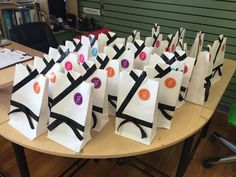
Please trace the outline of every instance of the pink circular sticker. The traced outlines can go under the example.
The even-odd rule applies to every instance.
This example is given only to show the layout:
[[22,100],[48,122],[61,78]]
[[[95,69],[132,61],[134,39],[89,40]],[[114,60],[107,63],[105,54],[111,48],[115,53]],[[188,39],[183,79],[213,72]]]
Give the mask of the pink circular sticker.
[[184,73],[187,73],[188,72],[188,68],[186,64],[184,67]]
[[158,39],[156,42],[156,48],[159,48],[160,44],[160,41]]
[[80,54],[79,56],[79,60],[82,64],[83,62],[84,64],[85,58],[83,54]]
[[171,48],[172,52],[174,52],[176,48],[176,47],[173,43]]
[[71,71],[73,67],[72,63],[70,61],[66,61],[68,62],[65,62],[65,68],[67,71]]
[[144,61],[145,59],[146,61],[146,57],[147,57],[145,52],[141,52],[139,55],[140,60]]

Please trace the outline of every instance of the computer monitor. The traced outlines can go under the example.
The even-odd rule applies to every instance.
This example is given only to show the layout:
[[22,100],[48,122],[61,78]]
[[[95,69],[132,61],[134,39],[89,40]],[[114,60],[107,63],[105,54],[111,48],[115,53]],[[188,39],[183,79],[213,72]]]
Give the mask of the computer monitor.
[[60,18],[66,19],[66,0],[48,0],[49,10],[49,14],[55,16],[57,18],[62,17]]

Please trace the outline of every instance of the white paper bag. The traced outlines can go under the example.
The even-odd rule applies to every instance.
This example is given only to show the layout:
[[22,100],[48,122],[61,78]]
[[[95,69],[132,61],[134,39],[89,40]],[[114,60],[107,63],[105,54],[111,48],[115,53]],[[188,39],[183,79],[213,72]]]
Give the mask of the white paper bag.
[[188,55],[190,57],[192,57],[196,59],[196,61],[198,60],[198,56],[201,51],[202,51],[204,39],[204,32],[203,34],[200,30],[200,32],[198,32],[194,41]]
[[147,66],[144,67],[144,69],[147,73],[147,76],[151,79],[155,79],[153,80],[159,81],[159,92],[157,97],[158,101],[158,106],[156,107],[157,111],[157,127],[170,129],[173,116],[178,99],[181,85],[183,76],[183,72],[177,71],[171,69],[170,65],[164,63],[160,63],[153,67]]
[[129,37],[128,35],[127,41],[128,43],[132,43],[136,40],[140,40],[140,31],[136,30],[135,29]]
[[119,68],[119,61],[117,60],[109,60],[108,56],[105,54],[99,53],[94,61],[96,65],[99,69],[103,69],[107,71],[108,81],[108,100],[109,114],[114,115],[115,115],[116,106],[117,98],[117,94],[119,78],[120,69]]
[[99,53],[103,53],[104,52],[104,48],[105,46],[109,46],[109,45],[113,46],[113,43],[114,45],[116,39],[118,38],[116,34],[117,33],[112,32],[108,32],[107,34],[102,33],[98,35],[99,52]]
[[91,126],[92,104],[92,98],[91,94],[92,90],[92,85],[84,81],[84,76],[81,76],[79,73],[71,71],[66,74],[61,73],[58,77],[56,83],[55,88],[50,116],[48,130],[48,138],[64,146],[77,152],[79,152],[91,138],[90,133]]
[[134,68],[137,69],[143,70],[143,67],[149,63],[149,60],[153,52],[153,47],[145,47],[144,41],[140,40],[135,40],[134,43],[127,43],[126,47],[129,51],[130,50],[134,51],[135,58],[134,63]]
[[[92,119],[93,117],[92,129],[96,131],[101,131],[101,130],[109,120],[108,113],[108,96],[107,77],[107,71],[102,69],[97,69],[97,68],[94,62],[90,61],[86,61],[81,65],[80,65],[82,72],[83,75],[87,74],[87,70],[88,71],[90,71],[90,75],[86,77],[86,81],[91,83],[95,86],[92,92],[93,98]],[[93,69],[93,72],[89,70]]]
[[120,75],[118,94],[117,108],[116,115],[116,126],[115,130],[116,134],[126,137],[139,142],[145,144],[149,145],[154,137],[156,133],[156,123],[157,125],[155,111],[157,104],[158,82],[152,80],[147,78],[145,71],[135,70],[130,71],[132,72],[122,71]]
[[159,27],[158,23],[155,23],[152,29],[152,37],[153,35],[153,34],[157,33],[158,35],[160,32],[160,25]]
[[171,34],[167,36],[166,40],[163,40],[161,43],[160,49],[161,47],[161,52],[160,54],[164,52],[174,52],[176,50],[177,36]]
[[41,74],[45,75],[48,79],[49,80],[48,85],[48,95],[49,107],[50,107],[52,99],[52,95],[54,91],[54,87],[56,80],[58,71],[59,72],[64,72],[64,69],[62,65],[58,63],[54,63],[56,62],[47,55],[44,55],[43,59],[39,57],[34,57],[34,66],[39,72]]
[[61,45],[57,48],[59,49],[57,49],[50,47],[49,50],[48,56],[54,59],[54,61],[58,63],[62,63],[63,60],[69,55],[70,51],[68,47],[62,46]]
[[107,45],[104,49],[104,53],[106,53],[110,60],[115,59],[117,59],[119,62],[120,70],[125,70],[129,71],[133,69],[134,61],[134,51],[130,50],[126,50],[124,45],[120,44],[116,44],[112,46],[114,47],[108,46]]
[[89,53],[89,57],[96,57],[99,50],[98,47],[99,47],[98,42],[98,40],[97,40],[95,35],[90,35],[88,36],[82,36],[81,39],[82,44],[85,45],[89,46],[91,50]]
[[184,104],[187,91],[189,83],[189,82],[191,78],[192,73],[195,61],[195,58],[189,57],[187,57],[187,55],[185,51],[180,50],[176,50],[174,53],[177,60],[184,64],[183,73],[183,78],[181,86],[179,98],[176,107],[178,108]]
[[73,52],[78,52],[82,46],[82,42],[78,39],[75,38],[71,41],[67,41],[69,40],[65,41],[65,45],[68,49],[69,47],[69,51],[72,53]]
[[159,55],[161,55],[162,51],[163,52],[161,48],[162,36],[162,34],[158,33],[154,33],[152,37],[146,37],[145,42],[145,46],[148,47],[153,47],[153,52]]
[[208,98],[211,85],[211,79],[212,75],[211,72],[213,64],[213,63],[210,57],[210,53],[207,51],[203,51],[205,52],[200,52],[195,66],[194,67],[190,82],[189,83],[188,90],[186,98],[186,100],[192,102],[196,104],[203,105],[205,101],[207,101]]
[[213,66],[212,75],[211,84],[213,84],[215,83],[221,78],[222,74],[222,70],[224,61],[224,57],[225,53],[226,45],[227,38],[222,35],[220,35],[218,40],[214,41],[214,42],[211,48],[211,57],[213,60]]
[[14,78],[12,96],[10,102],[11,105],[9,115],[9,124],[20,132],[25,136],[31,140],[32,140],[44,133],[47,129],[47,125],[49,113],[48,104],[48,80],[43,75],[38,73],[37,69],[32,69],[28,66],[26,67],[18,63],[15,68],[15,74]]
[[177,38],[176,43],[176,49],[181,50],[187,51],[186,50],[186,48],[184,47],[186,47],[184,43],[184,39],[186,30],[187,29],[181,28],[176,32],[175,37]]

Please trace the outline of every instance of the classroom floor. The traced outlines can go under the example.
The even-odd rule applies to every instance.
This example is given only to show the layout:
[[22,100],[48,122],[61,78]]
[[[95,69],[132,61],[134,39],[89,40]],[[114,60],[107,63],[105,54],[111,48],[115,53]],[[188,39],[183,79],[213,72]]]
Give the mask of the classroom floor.
[[[231,152],[218,143],[211,142],[206,138],[202,140],[189,167],[186,172],[185,177],[236,177],[236,164],[216,165],[209,169],[205,169],[201,166],[202,160],[208,157],[213,157],[227,154],[231,154]],[[26,152],[30,172],[32,177],[57,177],[63,170],[65,168],[71,165],[77,159],[66,158],[43,154],[41,153],[32,151],[27,149]],[[104,159],[97,162],[90,160],[80,171],[76,172],[74,176],[89,177],[143,177],[146,176],[129,165],[118,165],[115,159],[109,160]],[[181,150],[182,143],[177,145],[157,152],[144,155],[137,157],[151,164],[172,177],[174,177],[177,164],[177,160],[179,157]],[[18,177],[19,174],[12,148],[10,142],[1,137],[0,138],[0,169],[9,177]],[[225,115],[221,113],[216,113],[213,118],[207,138],[214,130],[217,132],[236,143],[236,138],[235,134],[236,128],[227,125]],[[159,177],[158,173],[156,176]]]

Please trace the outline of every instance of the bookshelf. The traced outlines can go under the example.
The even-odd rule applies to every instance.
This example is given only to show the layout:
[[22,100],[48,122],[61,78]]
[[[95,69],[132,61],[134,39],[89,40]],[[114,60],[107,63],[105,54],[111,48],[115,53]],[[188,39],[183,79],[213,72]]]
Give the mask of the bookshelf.
[[[37,9],[35,3],[23,4],[16,4],[16,0],[10,0],[8,1],[0,1],[0,27],[2,31],[4,37],[10,39],[10,35],[9,30],[13,25],[18,25],[22,23],[29,22],[32,20],[31,15],[29,11],[32,9],[37,17],[37,21],[39,21],[39,18],[37,13]],[[17,17],[21,16],[21,19],[19,18],[15,18],[17,13]],[[24,18],[25,21],[23,21],[23,19]],[[22,21],[18,21],[21,20],[22,20]]]

